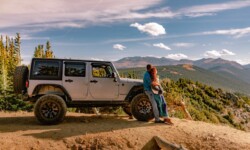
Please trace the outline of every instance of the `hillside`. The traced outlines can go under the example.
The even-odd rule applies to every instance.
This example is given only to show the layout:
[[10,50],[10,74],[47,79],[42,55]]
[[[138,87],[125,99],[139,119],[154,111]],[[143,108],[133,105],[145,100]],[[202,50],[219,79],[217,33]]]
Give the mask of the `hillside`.
[[248,64],[243,66],[245,67],[243,68],[250,69],[250,64]]
[[[181,106],[186,102],[186,108],[190,113],[191,117],[196,120],[200,121],[211,122],[215,123],[228,124],[236,128],[244,130],[250,131],[250,98],[246,96],[239,94],[235,94],[225,91],[220,88],[215,88],[211,86],[199,82],[181,78],[175,81],[168,78],[164,78],[161,83],[163,88],[166,93],[164,95],[167,101],[171,115],[179,118],[183,118],[187,117]],[[184,65],[185,69],[190,71],[194,71],[198,68],[193,68],[189,65]],[[177,74],[182,75],[177,70],[176,65],[174,69],[170,71],[176,76]],[[136,77],[136,69],[128,76]],[[165,70],[169,69],[162,66],[157,69],[167,71]],[[207,74],[208,77],[212,75]]]
[[172,143],[181,145],[190,150],[195,149],[237,149],[246,150],[250,149],[250,133],[234,129],[227,126],[215,125],[208,123],[173,118],[174,125],[157,124],[150,122],[140,122],[133,119],[129,120],[127,116],[101,115],[102,116],[74,113],[68,113],[64,122],[58,125],[50,126],[44,126],[37,124],[33,113],[21,112],[10,113],[6,112],[0,112],[0,132],[1,130],[0,139],[1,149],[34,149],[63,150],[70,149],[74,150],[87,149],[120,149],[125,150],[129,149],[138,150],[143,148],[146,144],[154,142],[150,140],[155,136],[158,136]]
[[250,83],[250,78],[249,73],[250,75],[250,70],[245,67],[247,66],[243,66],[233,61],[224,60],[220,58],[216,59],[211,59],[211,58],[209,59],[203,59],[195,61],[193,64],[200,67],[211,71],[219,74],[225,77],[227,77],[233,79],[239,79],[245,82]]
[[219,58],[215,59],[211,58],[205,58],[195,61],[193,61],[193,65],[195,65],[205,69],[210,69],[216,67],[224,67],[228,68],[230,67],[240,69],[244,69],[244,66],[243,66],[238,63],[234,61],[230,61]]
[[184,102],[186,108],[189,112],[191,116],[194,120],[223,124],[227,124],[234,127],[239,129],[244,130],[250,131],[250,98],[246,96],[233,94],[233,93],[226,92],[220,89],[217,89],[200,83],[185,79],[180,79],[177,81],[172,81],[167,79],[162,81],[162,86],[165,92],[166,91],[165,95],[164,95],[167,101],[171,115],[176,117],[183,118],[187,117],[185,113],[182,108]]
[[[174,66],[158,66],[158,75],[159,73],[161,79],[168,78],[169,78],[176,81],[180,78],[184,78],[193,80],[194,81],[198,81],[205,84],[218,88],[221,88],[228,91],[233,91],[248,94],[249,96],[250,92],[250,84],[245,82],[240,79],[230,75],[225,75],[216,73],[202,68],[190,65],[176,65]],[[145,71],[145,67],[141,68],[120,69],[119,68],[119,72],[121,76],[123,76],[128,77],[128,73],[132,74],[134,73],[135,74],[137,78],[142,78]]]

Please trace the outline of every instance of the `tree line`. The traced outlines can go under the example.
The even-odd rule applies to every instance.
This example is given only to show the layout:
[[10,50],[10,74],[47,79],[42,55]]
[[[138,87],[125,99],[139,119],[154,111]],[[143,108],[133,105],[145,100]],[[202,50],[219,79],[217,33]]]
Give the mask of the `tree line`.
[[[0,86],[0,91],[1,95],[5,97],[6,95],[6,94],[14,92],[13,91],[13,78],[15,67],[21,64],[21,55],[20,50],[21,46],[20,35],[18,32],[14,38],[11,38],[8,36],[3,37],[1,34],[0,43]],[[5,37],[5,42],[4,40]]]
[[[22,60],[21,55],[21,38],[20,33],[16,33],[15,37],[12,37],[0,35],[0,110],[9,110],[30,109],[31,107],[22,101],[19,95],[14,94],[13,85],[14,72],[16,67],[20,65]],[[51,49],[51,45],[49,41],[48,42],[47,40],[45,49],[44,51],[44,46],[40,44],[36,47],[35,48],[33,57],[38,58],[53,58],[55,57],[52,50]]]

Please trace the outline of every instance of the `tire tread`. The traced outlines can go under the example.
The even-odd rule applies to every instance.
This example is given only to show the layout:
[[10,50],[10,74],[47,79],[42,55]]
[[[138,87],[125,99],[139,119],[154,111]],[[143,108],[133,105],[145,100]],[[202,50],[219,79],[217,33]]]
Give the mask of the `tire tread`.
[[[49,95],[44,95],[39,98],[36,102],[34,108],[34,113],[37,119],[41,124],[50,125],[54,125],[62,122],[63,121],[67,111],[67,107],[65,102],[62,97],[58,96],[59,95],[47,94]],[[59,113],[60,113],[56,118],[52,120],[46,119],[44,119],[40,113],[39,108],[40,108],[42,103],[46,102],[47,101],[53,101],[58,103],[61,108],[60,109]]]

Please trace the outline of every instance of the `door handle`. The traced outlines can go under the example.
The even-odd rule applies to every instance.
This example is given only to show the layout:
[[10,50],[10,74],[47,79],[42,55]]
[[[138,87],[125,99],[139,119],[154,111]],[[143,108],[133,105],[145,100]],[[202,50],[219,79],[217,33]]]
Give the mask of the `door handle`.
[[65,81],[65,82],[69,82],[70,83],[74,81],[72,79],[68,79],[66,80]]
[[95,80],[90,80],[91,83],[97,83],[99,81]]

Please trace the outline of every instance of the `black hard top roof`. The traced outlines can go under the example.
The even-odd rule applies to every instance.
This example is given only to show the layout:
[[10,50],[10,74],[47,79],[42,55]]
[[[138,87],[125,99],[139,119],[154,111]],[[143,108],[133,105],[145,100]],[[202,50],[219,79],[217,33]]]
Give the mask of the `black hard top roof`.
[[102,62],[109,63],[113,61],[109,61],[95,60],[91,60],[81,59],[83,60],[79,59],[69,59],[55,58],[32,58],[32,62],[34,60],[48,60],[63,61],[77,61],[92,62]]

